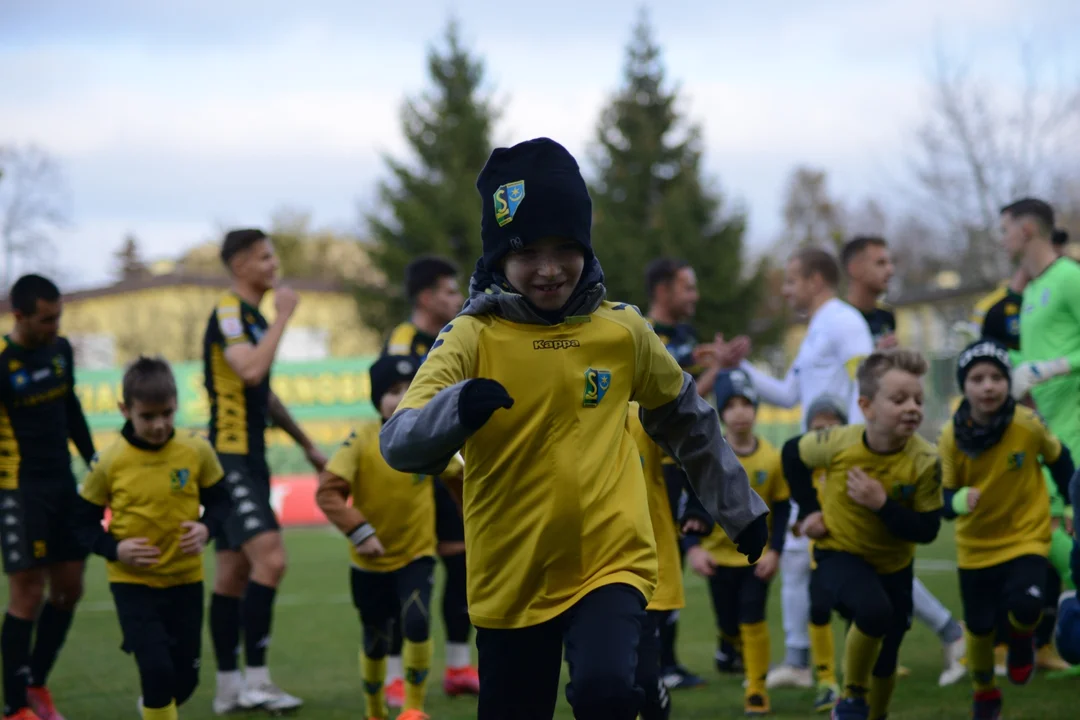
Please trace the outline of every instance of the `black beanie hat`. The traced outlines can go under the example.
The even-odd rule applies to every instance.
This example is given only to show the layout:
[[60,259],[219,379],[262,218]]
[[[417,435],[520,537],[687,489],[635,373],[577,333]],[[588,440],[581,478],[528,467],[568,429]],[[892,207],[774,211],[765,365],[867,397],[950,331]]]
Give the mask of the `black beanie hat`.
[[742,397],[752,404],[756,409],[759,404],[759,396],[750,378],[743,370],[736,369],[721,373],[717,376],[714,387],[714,391],[718,410],[722,413],[730,400],[734,397]]
[[381,399],[397,382],[411,382],[418,370],[418,364],[416,360],[407,356],[383,355],[369,369],[371,392],[371,399],[376,411],[381,413],[380,407]]
[[537,138],[506,148],[495,148],[477,179],[476,185],[482,201],[481,235],[484,267],[490,272],[496,271],[499,260],[509,252],[546,237],[560,237],[574,240],[584,248],[587,262],[593,257],[591,241],[592,204],[585,182],[575,159],[561,144],[547,138]]
[[970,370],[976,363],[986,361],[997,365],[1011,382],[1011,363],[1007,349],[1004,345],[993,339],[983,338],[972,343],[960,353],[957,363],[957,378],[961,392],[963,392],[965,380]]

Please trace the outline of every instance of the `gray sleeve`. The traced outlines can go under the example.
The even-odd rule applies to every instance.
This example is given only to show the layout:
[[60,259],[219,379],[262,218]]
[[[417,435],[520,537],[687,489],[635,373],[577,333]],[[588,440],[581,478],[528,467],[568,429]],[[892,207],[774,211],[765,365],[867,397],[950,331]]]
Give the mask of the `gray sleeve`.
[[458,403],[461,391],[467,380],[440,390],[423,408],[398,410],[384,425],[380,432],[380,450],[383,457],[390,466],[400,472],[437,475],[444,471],[451,459],[461,448],[471,433],[459,422]]
[[715,410],[697,394],[694,382],[690,375],[684,373],[684,385],[677,399],[651,411],[642,409],[641,419],[646,432],[671,456],[676,459],[685,471],[691,487],[705,508],[730,538],[735,539],[755,518],[769,513],[766,504],[751,487],[745,470],[722,435]]

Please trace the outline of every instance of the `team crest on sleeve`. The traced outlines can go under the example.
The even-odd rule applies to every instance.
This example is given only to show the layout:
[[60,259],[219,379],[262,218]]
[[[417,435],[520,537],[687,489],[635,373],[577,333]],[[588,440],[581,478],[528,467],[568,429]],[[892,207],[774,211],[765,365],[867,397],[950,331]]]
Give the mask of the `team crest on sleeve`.
[[587,408],[595,407],[601,402],[610,386],[611,380],[611,372],[604,370],[597,370],[590,367],[585,373],[585,388],[583,402],[583,406]]
[[525,196],[525,183],[522,179],[508,184],[501,185],[494,194],[495,219],[501,228],[511,222]]

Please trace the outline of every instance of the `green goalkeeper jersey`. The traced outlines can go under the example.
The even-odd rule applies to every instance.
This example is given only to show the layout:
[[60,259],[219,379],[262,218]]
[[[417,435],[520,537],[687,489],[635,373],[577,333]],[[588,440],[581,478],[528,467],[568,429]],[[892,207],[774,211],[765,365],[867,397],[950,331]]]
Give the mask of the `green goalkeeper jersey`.
[[1040,413],[1045,419],[1051,430],[1075,453],[1080,452],[1080,332],[1080,265],[1067,257],[1055,261],[1038,277],[1032,280],[1024,290],[1021,316],[1019,360],[1023,362],[1039,362],[1063,358],[1069,362],[1070,373],[1046,381],[1032,388],[1032,396]]

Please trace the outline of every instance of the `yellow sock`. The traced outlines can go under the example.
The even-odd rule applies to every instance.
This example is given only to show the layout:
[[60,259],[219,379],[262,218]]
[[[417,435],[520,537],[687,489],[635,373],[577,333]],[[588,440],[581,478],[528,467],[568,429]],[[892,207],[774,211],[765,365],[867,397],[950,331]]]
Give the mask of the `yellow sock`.
[[809,628],[811,659],[816,673],[818,685],[836,685],[834,635],[831,623],[819,626],[811,623]]
[[996,685],[995,674],[995,636],[993,632],[982,635],[976,635],[967,630],[966,635],[966,662],[971,676],[975,691],[979,692],[993,689]]
[[1019,633],[1024,634],[1033,632],[1041,619],[1041,614],[1032,625],[1024,625],[1018,622],[1011,610],[1008,615],[1010,626]]
[[748,683],[746,691],[746,695],[765,694],[765,679],[768,671],[770,658],[770,641],[767,623],[763,621],[757,623],[740,625],[740,635],[742,643],[745,674]]
[[359,657],[366,709],[366,717],[383,720],[389,717],[384,691],[387,661],[385,657],[378,659],[368,658],[361,649]]
[[868,694],[871,674],[884,638],[873,638],[862,632],[856,625],[852,625],[846,639],[843,666],[845,688],[844,697],[863,698]]
[[144,707],[142,709],[142,716],[143,720],[179,720],[178,711],[175,702],[171,701],[166,707],[153,709]]
[[876,720],[887,716],[889,704],[896,684],[897,676],[895,672],[887,678],[871,677],[870,683],[869,702],[871,720]]
[[423,710],[426,691],[426,684],[429,673],[432,654],[432,641],[429,639],[423,642],[417,643],[406,640],[403,645],[403,658],[405,682],[405,698],[404,709]]

